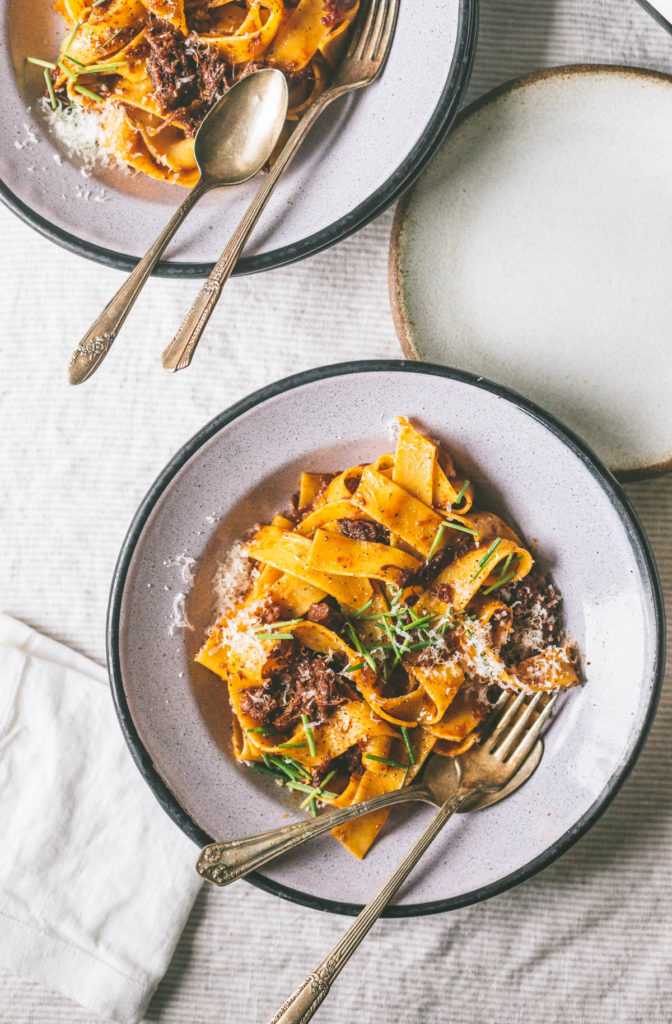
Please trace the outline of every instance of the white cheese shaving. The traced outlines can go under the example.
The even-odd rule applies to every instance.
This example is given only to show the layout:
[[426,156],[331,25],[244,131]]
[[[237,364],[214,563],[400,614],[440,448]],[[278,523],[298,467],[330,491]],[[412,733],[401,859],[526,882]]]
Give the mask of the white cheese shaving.
[[193,630],[193,626],[188,619],[186,612],[186,603],[187,595],[183,592],[177,592],[173,602],[172,619],[169,625],[169,632],[172,637],[177,629],[188,629]]
[[102,116],[92,109],[85,109],[77,105],[70,107],[57,106],[56,110],[52,109],[49,99],[45,97],[39,103],[50,133],[65,147],[68,157],[82,160],[82,170],[88,177],[94,165],[127,167],[119,159],[115,152],[102,146],[100,140],[103,124]]
[[245,597],[259,572],[254,566],[253,562],[243,554],[244,541],[237,541],[230,549],[224,559],[217,567],[214,574],[212,583],[216,602],[216,611],[218,620]]

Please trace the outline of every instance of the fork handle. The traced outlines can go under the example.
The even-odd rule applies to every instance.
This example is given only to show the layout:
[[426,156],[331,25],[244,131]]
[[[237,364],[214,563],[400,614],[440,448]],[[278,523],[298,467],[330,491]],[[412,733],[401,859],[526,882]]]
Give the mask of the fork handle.
[[331,89],[322,94],[306,112],[293,131],[230,239],[171,342],[162,353],[162,364],[165,369],[173,372],[187,367],[191,361],[203,331],[220,297],[222,289],[229,278],[251,233],[260,217],[276,185],[280,180],[310,129],[327,105],[343,92],[339,89]]
[[322,962],[295,991],[268,1024],[307,1024],[326,997],[333,982],[399,888],[448,820],[462,804],[473,796],[473,791],[459,789],[440,809],[385,884],[360,913],[353,923]]
[[168,244],[192,208],[209,187],[201,178],[191,190],[154,243],[127,278],[82,339],[71,355],[68,371],[68,378],[71,385],[82,383],[92,375],[106,356],[142,288]]
[[297,822],[255,835],[225,842],[209,844],[202,849],[195,868],[203,878],[219,886],[224,886],[260,867],[269,861],[342,824],[366,814],[399,803],[411,801],[432,802],[431,796],[421,785],[414,785],[407,788],[380,795],[359,803],[327,812],[314,819]]

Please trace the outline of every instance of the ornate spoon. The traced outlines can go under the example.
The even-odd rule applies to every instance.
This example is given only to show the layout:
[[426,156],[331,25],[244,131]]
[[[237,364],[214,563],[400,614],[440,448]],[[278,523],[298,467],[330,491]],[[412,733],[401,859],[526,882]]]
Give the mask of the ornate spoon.
[[288,103],[288,91],[285,76],[277,69],[264,69],[253,73],[236,83],[212,109],[201,124],[195,138],[194,151],[200,178],[158,238],[138,264],[75,349],[70,359],[68,375],[70,384],[79,384],[92,375],[104,359],[143,286],[169,242],[198,199],[212,189],[240,184],[255,176],[268,160],[275,146],[285,121]]

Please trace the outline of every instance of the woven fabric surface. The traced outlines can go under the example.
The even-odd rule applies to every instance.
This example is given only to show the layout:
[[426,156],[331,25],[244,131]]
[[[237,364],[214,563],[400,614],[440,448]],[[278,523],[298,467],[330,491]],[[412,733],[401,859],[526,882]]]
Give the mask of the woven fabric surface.
[[[123,275],[63,252],[0,208],[2,288],[0,300],[4,362],[0,382],[3,571],[1,609],[102,663],[107,592],[118,550],[136,506],[170,455],[207,420],[250,391],[289,373],[333,361],[399,356],[387,295],[387,254],[391,212],[329,252],[284,270],[230,281],[190,372],[167,378],[157,358],[197,288],[196,282],[150,280],[96,386],[68,389],[64,370],[73,344],[120,283]],[[486,904],[426,919],[379,922],[314,1019],[321,1024],[437,1024],[447,1019],[453,1024],[668,1024],[672,1019],[672,778],[669,736],[672,726],[672,698],[668,679],[650,738],[633,773],[605,815],[576,846],[540,875]],[[226,891],[202,890],[170,968],[148,1010],[147,1020],[159,1024],[250,1024],[266,1020],[342,934],[348,920],[284,903],[240,881]],[[672,72],[672,38],[632,0],[482,0],[480,37],[468,99],[520,74],[564,63],[630,64]],[[0,1024],[94,1024],[95,1018],[64,998],[6,972],[0,972]],[[666,594],[672,594],[672,478],[634,484],[627,487],[653,544]]]

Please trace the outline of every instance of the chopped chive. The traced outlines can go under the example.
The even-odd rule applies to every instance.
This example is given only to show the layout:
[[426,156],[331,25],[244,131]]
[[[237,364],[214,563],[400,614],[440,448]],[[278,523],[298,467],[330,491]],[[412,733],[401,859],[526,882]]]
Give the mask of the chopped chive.
[[298,624],[303,620],[299,619],[295,619],[291,620],[285,620],[273,622],[274,623],[264,624],[254,627],[253,632],[257,632],[261,630],[268,632],[273,631],[278,628],[293,626]]
[[452,529],[454,529],[471,534],[473,536],[478,536],[478,532],[468,527],[463,526],[463,525],[448,521],[445,521],[447,526]]
[[316,747],[314,738],[307,714],[301,713],[301,719],[304,727],[304,731],[308,744],[309,749],[311,756],[316,756]]
[[71,34],[65,46],[64,51],[64,56],[67,56],[69,48],[72,43],[81,23],[77,21],[74,26]]
[[374,660],[370,653],[362,644],[354,628],[350,622],[346,622],[346,626],[352,638],[354,644],[356,648],[373,671],[376,672],[376,665]]
[[72,57],[68,55],[66,60],[68,60],[76,65],[81,68],[85,68],[86,66],[85,64],[77,59]]
[[[287,780],[284,784],[286,788],[309,794],[314,797],[316,794],[316,787],[299,781]],[[334,792],[322,790],[321,793],[322,797],[329,799],[336,799],[338,795]]]
[[343,671],[347,673],[351,673],[359,670],[365,666],[366,662],[362,661],[352,665],[346,667]]
[[499,574],[500,580],[505,575],[513,558],[514,554],[513,552],[510,552],[502,566]]
[[284,743],[276,745],[278,749],[292,749],[307,748],[307,744],[301,743]]
[[74,90],[96,101],[103,102],[104,98],[98,94],[90,90],[83,86],[75,85]]
[[486,595],[498,589],[515,578],[516,573],[515,571],[503,578],[499,578],[497,582],[488,587],[484,589],[483,593]]
[[309,812],[313,817],[317,817],[317,808],[314,796],[309,801]]
[[267,768],[272,769],[272,766],[268,756],[266,753],[262,753],[262,759]]
[[57,66],[55,63],[39,59],[38,58],[26,57],[25,60],[30,63],[44,68],[53,70]]
[[116,32],[111,35],[108,39],[102,42],[97,48],[99,50],[106,48],[121,32],[123,28],[119,28]]
[[401,730],[405,745],[408,753],[410,764],[416,764],[416,759],[414,754],[410,740],[408,728],[402,725]]
[[272,756],[269,756],[268,760],[272,766],[276,767],[286,775],[291,781],[299,781],[300,776],[295,769],[280,759]]
[[466,490],[470,483],[470,480],[465,480],[463,483],[461,488],[452,504],[454,506],[459,505],[465,494]]
[[312,774],[307,768],[295,759],[288,755],[283,755],[285,763],[292,766],[307,778],[312,778]]
[[254,763],[250,766],[255,770],[264,774],[269,775],[279,780],[284,781],[283,776],[278,772],[274,770],[258,763]]
[[362,614],[372,606],[373,602],[373,597],[369,601],[364,604],[358,611],[353,614],[352,618],[359,618]]
[[[264,633],[259,632],[255,634],[256,638],[262,640],[280,640],[287,639],[291,640],[294,638],[292,633],[278,633],[276,632]],[[81,87],[74,87],[79,91],[83,91]]]
[[57,103],[49,71],[45,66],[44,72],[44,76],[47,88],[49,95],[52,110],[57,110]]
[[496,538],[492,543],[489,548],[485,554],[478,563],[481,568],[493,557],[494,552],[501,542],[501,538]]
[[90,7],[94,8],[106,1],[104,0],[94,0],[94,1]]
[[[336,774],[336,770],[332,770],[324,779],[320,785],[315,787],[312,796],[308,796],[300,805],[302,809],[317,797],[318,799],[326,796],[327,792],[323,788],[330,779]],[[329,798],[333,799],[331,794]]]
[[63,64],[62,60],[58,60],[58,66],[73,82],[76,81],[77,74],[70,70],[67,66]]
[[364,754],[365,758],[384,764],[402,769],[407,769],[409,765],[390,759],[371,754]]
[[446,525],[446,520],[442,521],[437,530],[433,541],[427,556],[426,561],[429,561],[435,554],[441,542]]
[[431,646],[432,642],[431,640],[425,640],[409,646],[408,649],[409,652],[413,652],[419,650],[425,649],[430,646]]
[[438,616],[433,614],[429,614],[421,618],[416,618],[413,622],[409,628],[414,629],[419,628]]
[[271,734],[276,731],[275,730],[262,727],[254,727],[256,728],[246,729],[246,732],[250,733]]
[[89,65],[82,64],[72,58],[67,58],[77,64],[84,70],[80,74],[97,74],[114,73],[118,68],[122,67],[124,62],[119,61],[117,62]]
[[405,786],[410,768],[410,765],[407,765],[400,786],[401,789]]

